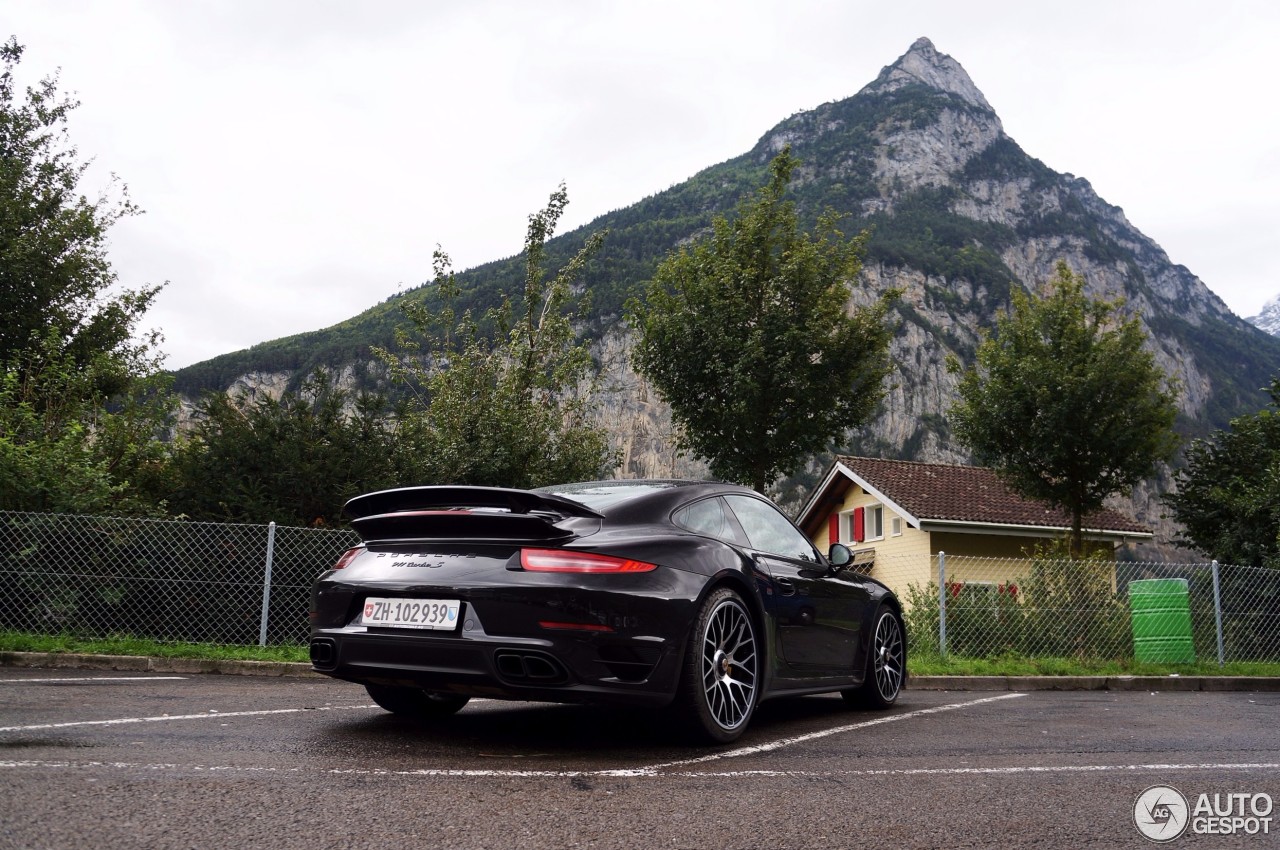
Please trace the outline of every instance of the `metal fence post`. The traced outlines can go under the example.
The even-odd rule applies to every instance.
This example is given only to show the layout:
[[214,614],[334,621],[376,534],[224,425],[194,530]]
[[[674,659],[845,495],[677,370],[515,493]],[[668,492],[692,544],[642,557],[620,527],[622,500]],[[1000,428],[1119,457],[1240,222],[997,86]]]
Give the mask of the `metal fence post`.
[[946,609],[947,586],[946,581],[945,552],[939,550],[938,557],[939,614],[939,648],[941,657],[945,658],[947,654]]
[[272,520],[268,526],[268,533],[263,588],[259,644],[262,648],[266,646],[268,625],[275,538],[276,528],[276,523]]
[[1212,573],[1217,650],[1218,663],[1220,667],[1225,665],[1220,582],[1220,570],[1218,561],[1212,560]]

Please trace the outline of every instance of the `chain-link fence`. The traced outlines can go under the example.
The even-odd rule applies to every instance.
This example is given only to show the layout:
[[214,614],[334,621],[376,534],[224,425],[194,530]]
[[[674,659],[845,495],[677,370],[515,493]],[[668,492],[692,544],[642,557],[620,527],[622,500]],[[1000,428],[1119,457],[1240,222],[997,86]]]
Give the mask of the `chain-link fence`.
[[953,557],[943,554],[930,557],[925,576],[916,571],[904,582],[905,564],[898,564],[899,593],[907,609],[908,633],[916,652],[968,658],[1015,657],[1146,661],[1158,663],[1218,662],[1280,662],[1280,570],[1216,564],[1187,564]]
[[0,512],[0,630],[95,637],[122,635],[164,641],[186,641],[225,644],[289,645],[306,643],[309,631],[307,614],[313,578],[334,564],[342,552],[359,541],[351,531],[257,525]]
[[[156,640],[252,645],[295,645],[307,642],[309,595],[313,580],[359,539],[352,531],[252,525],[0,512],[0,630],[93,637],[125,635]],[[913,654],[976,658],[1013,657],[1176,661],[1280,661],[1280,570],[1222,565],[977,558],[948,555],[879,555],[863,568],[895,590],[904,605]]]

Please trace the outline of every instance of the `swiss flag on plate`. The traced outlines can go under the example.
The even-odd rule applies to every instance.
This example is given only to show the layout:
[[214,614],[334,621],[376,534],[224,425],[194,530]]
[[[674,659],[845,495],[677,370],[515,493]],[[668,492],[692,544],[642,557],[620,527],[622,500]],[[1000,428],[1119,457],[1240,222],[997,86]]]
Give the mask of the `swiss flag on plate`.
[[366,603],[364,610],[364,615],[367,617],[371,617],[373,613],[374,609],[374,605],[371,603]]

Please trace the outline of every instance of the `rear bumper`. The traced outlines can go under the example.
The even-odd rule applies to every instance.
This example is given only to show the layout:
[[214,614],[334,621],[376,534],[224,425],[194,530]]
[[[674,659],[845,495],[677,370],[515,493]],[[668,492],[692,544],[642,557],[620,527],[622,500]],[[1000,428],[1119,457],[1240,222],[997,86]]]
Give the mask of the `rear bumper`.
[[[622,576],[528,573],[485,566],[479,558],[469,574],[446,575],[448,568],[392,567],[377,576],[339,571],[319,579],[312,597],[312,661],[315,671],[357,683],[413,686],[436,692],[515,700],[656,705],[671,701],[677,689],[684,649],[705,576],[668,568]],[[367,596],[459,600],[461,607],[454,628],[448,631],[362,626]]]
[[311,641],[312,669],[329,676],[363,684],[406,685],[435,692],[513,700],[662,706],[674,698],[683,648],[676,642],[654,638],[608,639],[570,635],[534,640],[478,636],[474,638],[441,637],[349,628],[316,630]]

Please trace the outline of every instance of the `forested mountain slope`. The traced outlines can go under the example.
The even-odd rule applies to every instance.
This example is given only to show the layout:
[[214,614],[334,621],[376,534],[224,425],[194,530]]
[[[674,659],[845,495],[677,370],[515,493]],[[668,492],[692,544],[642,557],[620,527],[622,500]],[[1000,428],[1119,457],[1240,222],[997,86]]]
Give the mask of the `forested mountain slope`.
[[[752,150],[553,241],[551,262],[566,260],[592,231],[608,228],[609,238],[584,277],[593,299],[584,333],[595,341],[609,381],[604,416],[625,456],[621,475],[681,472],[688,464],[671,456],[666,413],[628,367],[621,311],[669,249],[707,227],[713,215],[731,211],[740,198],[765,182],[767,162],[787,144],[803,162],[791,190],[808,221],[826,206],[847,214],[846,232],[872,229],[863,278],[852,298],[866,303],[888,287],[903,289],[893,353],[900,370],[876,420],[837,449],[919,460],[967,460],[949,435],[945,417],[958,379],[944,368],[949,353],[969,362],[980,334],[1009,300],[1010,287],[1034,288],[1050,278],[1060,258],[1086,276],[1092,296],[1123,297],[1142,319],[1162,366],[1182,383],[1180,430],[1195,436],[1266,404],[1262,389],[1280,368],[1280,341],[1238,318],[1194,275],[1128,222],[1122,210],[1099,198],[1085,179],[1052,171],[1005,134],[998,116],[959,64],[922,38],[855,96],[789,117],[765,134]],[[265,343],[179,370],[178,389],[189,395],[241,385],[283,388],[322,364],[358,383],[379,380],[368,353],[369,344],[388,345],[401,319],[395,297],[333,327]],[[519,289],[522,270],[518,257],[468,270],[458,278],[472,305],[482,308]],[[1137,497],[1138,513],[1158,524],[1159,511],[1145,492]]]

